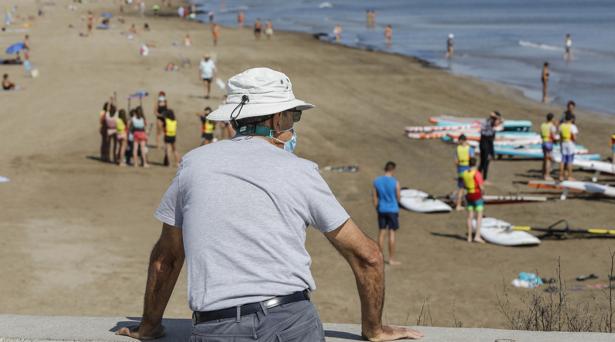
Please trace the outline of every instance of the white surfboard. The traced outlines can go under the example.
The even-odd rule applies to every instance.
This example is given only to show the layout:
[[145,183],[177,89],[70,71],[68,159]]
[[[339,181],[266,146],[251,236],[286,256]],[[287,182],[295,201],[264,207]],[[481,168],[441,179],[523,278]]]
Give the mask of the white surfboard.
[[10,181],[9,178],[1,176],[0,177],[0,183],[5,183]]
[[[483,218],[482,222],[480,236],[486,241],[490,243],[505,246],[521,246],[536,245],[540,244],[540,240],[536,237],[526,232],[512,230],[512,225],[508,222],[492,218]],[[477,224],[474,221],[474,226]]]
[[[578,190],[594,194],[598,194],[610,197],[615,197],[615,187],[595,183],[591,182],[575,181],[563,181],[558,185],[565,189],[569,189]],[[566,194],[562,194],[562,199],[566,198]]]
[[422,191],[413,189],[403,189],[400,193],[400,205],[404,208],[411,211],[423,213],[427,213],[448,212],[452,211],[452,208],[444,202],[434,198],[428,194]]

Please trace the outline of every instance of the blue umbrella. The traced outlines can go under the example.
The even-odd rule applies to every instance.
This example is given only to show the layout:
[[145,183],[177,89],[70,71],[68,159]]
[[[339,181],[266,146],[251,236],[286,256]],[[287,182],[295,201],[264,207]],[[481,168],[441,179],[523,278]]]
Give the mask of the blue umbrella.
[[7,54],[16,54],[22,50],[25,49],[25,45],[23,42],[19,42],[19,43],[12,44],[12,45],[8,47],[5,51]]
[[101,17],[108,19],[112,18],[113,16],[112,14],[108,12],[105,12],[101,14]]

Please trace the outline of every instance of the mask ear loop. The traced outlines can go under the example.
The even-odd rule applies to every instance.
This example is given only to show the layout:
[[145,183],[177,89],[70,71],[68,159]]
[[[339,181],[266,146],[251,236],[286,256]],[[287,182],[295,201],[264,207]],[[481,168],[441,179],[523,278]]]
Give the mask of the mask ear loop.
[[[249,97],[246,95],[242,95],[242,97],[241,101],[233,110],[230,115],[231,125],[232,123],[233,128],[237,129],[237,125],[236,120],[239,116],[244,105],[249,102]],[[233,115],[237,110],[237,113],[234,117]]]

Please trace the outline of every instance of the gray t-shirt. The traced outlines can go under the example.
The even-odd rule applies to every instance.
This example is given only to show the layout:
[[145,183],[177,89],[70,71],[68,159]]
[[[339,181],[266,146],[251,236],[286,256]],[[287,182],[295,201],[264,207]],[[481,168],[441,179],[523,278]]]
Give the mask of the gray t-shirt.
[[200,147],[184,156],[180,167],[155,214],[160,221],[182,229],[188,271],[189,307],[195,311],[209,311],[258,301],[307,289],[316,289],[310,270],[311,259],[305,248],[306,229],[309,224],[324,232],[329,232],[341,226],[349,217],[320,175],[317,165],[283,150],[258,137],[240,137]]

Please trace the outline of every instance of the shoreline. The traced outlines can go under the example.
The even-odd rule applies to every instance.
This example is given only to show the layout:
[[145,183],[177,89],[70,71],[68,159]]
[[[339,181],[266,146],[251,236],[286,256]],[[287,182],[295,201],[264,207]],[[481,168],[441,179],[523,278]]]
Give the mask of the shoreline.
[[[539,124],[548,110],[558,113],[562,107],[537,105],[508,87],[427,67],[411,57],[318,42],[306,33],[278,32],[271,41],[255,41],[250,31],[222,28],[220,44],[213,48],[210,31],[200,23],[124,13],[125,25],[114,22],[111,30],[94,32],[90,38],[78,37],[85,23],[79,19],[91,8],[98,14],[112,7],[106,4],[80,5],[78,11],[70,12],[63,6],[73,1],[57,1],[58,5],[33,23],[30,33],[33,46],[32,60],[42,73],[36,80],[19,76],[21,69],[3,67],[26,89],[3,95],[8,115],[0,132],[11,143],[0,146],[1,174],[12,180],[0,186],[4,219],[0,224],[3,234],[4,282],[0,282],[0,291],[12,294],[0,300],[3,313],[19,314],[115,316],[140,315],[148,254],[159,233],[160,224],[151,216],[176,170],[157,166],[147,169],[121,168],[90,159],[99,149],[97,115],[104,100],[115,90],[122,99],[136,89],[165,90],[178,118],[178,147],[182,155],[200,143],[199,123],[194,114],[205,105],[216,106],[222,99],[222,92],[212,86],[213,99],[204,101],[195,63],[206,52],[216,53],[220,77],[225,79],[249,67],[266,66],[285,72],[292,80],[296,96],[317,105],[299,124],[297,154],[322,166],[359,164],[360,172],[349,174],[322,171],[323,177],[358,225],[373,238],[377,233],[375,215],[370,200],[371,183],[388,160],[395,160],[401,185],[421,189],[438,196],[455,189],[451,146],[437,141],[409,141],[403,134],[404,125],[427,125],[429,116],[447,113],[468,116],[484,115],[497,108],[508,118],[525,118]],[[425,215],[404,211],[399,214],[402,226],[398,239],[401,267],[387,267],[385,317],[389,323],[406,324],[421,313],[423,304],[429,307],[433,325],[454,326],[457,317],[468,327],[507,327],[507,322],[498,311],[496,299],[501,290],[518,272],[539,270],[545,276],[552,275],[559,255],[566,281],[580,274],[607,274],[606,252],[613,241],[587,240],[545,241],[540,247],[521,249],[470,245],[457,239],[463,232],[465,214]],[[306,243],[318,288],[313,297],[325,322],[355,323],[360,321],[354,278],[347,265],[322,235],[310,229]],[[527,204],[487,207],[487,214],[516,224],[547,225],[563,217],[576,226],[611,226],[613,202],[579,198],[536,205]],[[491,195],[529,191],[515,183],[534,178],[540,162],[500,160],[492,165],[494,184],[487,189]],[[580,143],[597,152],[606,153],[610,121],[588,112],[579,111]],[[185,272],[178,281],[165,317],[187,317]],[[147,21],[153,29],[130,41],[120,34],[134,22],[140,28]],[[194,63],[176,72],[162,71],[167,62],[178,60],[180,54]],[[583,290],[569,294],[572,301],[588,301],[599,293]],[[138,41],[155,41],[149,57],[138,56]],[[189,48],[173,45],[189,31],[194,45]],[[152,119],[153,97],[143,101],[147,118]],[[160,162],[163,152],[152,149],[151,160]],[[531,293],[507,286],[516,297]],[[34,8],[35,0],[27,0],[19,7]],[[65,58],[65,50],[71,50],[71,59]],[[592,176],[578,171],[578,177]]]

